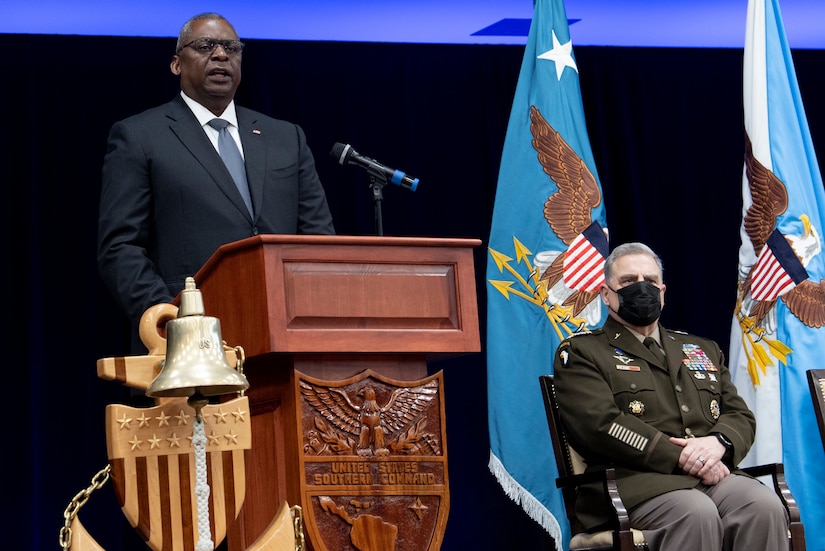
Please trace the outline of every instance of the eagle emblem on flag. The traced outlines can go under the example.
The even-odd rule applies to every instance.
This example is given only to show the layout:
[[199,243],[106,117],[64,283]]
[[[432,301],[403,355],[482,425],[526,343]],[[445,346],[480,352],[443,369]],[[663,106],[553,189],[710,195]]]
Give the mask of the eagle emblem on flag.
[[[514,236],[514,242],[519,264],[524,261],[530,269],[531,295],[525,296],[512,289],[512,282],[494,281],[489,282],[507,297],[512,293],[527,299],[544,308],[560,337],[564,338],[559,329],[561,325],[568,327],[567,334],[581,331],[601,320],[601,306],[596,299],[604,279],[603,265],[608,252],[607,231],[592,219],[591,211],[602,203],[601,193],[597,180],[584,161],[546,120],[536,106],[530,106],[532,143],[544,172],[553,180],[558,189],[543,203],[544,219],[561,242],[569,247],[565,250],[538,251],[530,267],[528,256],[532,253]],[[512,272],[509,262],[513,259],[491,249],[491,254],[502,273],[505,267]]]
[[755,383],[760,379],[753,363],[764,367],[770,363],[769,355],[777,358],[784,363],[786,356],[793,351],[783,343],[770,337],[776,334],[775,306],[778,300],[782,300],[793,315],[806,326],[816,329],[825,326],[825,280],[811,281],[805,267],[815,255],[821,254],[822,247],[821,238],[805,213],[799,216],[802,230],[800,234],[782,234],[777,228],[777,220],[788,208],[788,192],[784,182],[755,158],[750,140],[746,134],[745,170],[752,201],[744,216],[743,226],[756,255],[756,262],[744,269],[739,279],[736,314],[741,328],[751,376]]

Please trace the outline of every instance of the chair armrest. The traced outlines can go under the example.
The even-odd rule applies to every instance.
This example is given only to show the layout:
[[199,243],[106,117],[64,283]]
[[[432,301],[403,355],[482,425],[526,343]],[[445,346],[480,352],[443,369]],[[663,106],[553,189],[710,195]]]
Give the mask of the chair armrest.
[[618,491],[615,469],[610,466],[600,471],[590,471],[575,475],[556,478],[556,485],[560,488],[574,488],[588,483],[601,482],[603,486],[612,514],[614,544],[617,549],[633,549],[633,537],[627,510]]
[[791,523],[800,521],[800,515],[797,503],[788,486],[784,473],[784,465],[780,463],[775,463],[756,466],[740,468],[746,473],[754,477],[770,476],[773,482],[773,486],[775,491],[782,501],[784,506],[788,511]]
[[559,488],[575,488],[585,484],[596,482],[605,482],[607,469],[600,471],[594,471],[582,473],[574,475],[565,476],[561,476],[556,479],[556,486]]

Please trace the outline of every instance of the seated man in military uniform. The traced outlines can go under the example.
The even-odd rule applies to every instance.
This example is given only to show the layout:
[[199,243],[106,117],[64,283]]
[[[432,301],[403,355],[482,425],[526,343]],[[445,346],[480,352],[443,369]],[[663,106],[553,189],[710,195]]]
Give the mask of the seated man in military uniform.
[[[658,323],[665,295],[661,259],[648,247],[638,242],[618,246],[606,260],[601,296],[610,313],[602,328],[566,339],[559,345],[554,362],[555,383],[561,415],[574,448],[583,456],[590,468],[599,469],[611,464],[616,468],[620,495],[628,509],[632,526],[643,531],[650,549],[753,550],[788,550],[788,520],[784,507],[773,490],[735,468],[752,446],[755,434],[755,417],[735,389],[718,344],[707,339],[666,329]],[[576,505],[579,518],[590,531],[603,528],[607,520],[605,497],[600,483],[581,489]]]

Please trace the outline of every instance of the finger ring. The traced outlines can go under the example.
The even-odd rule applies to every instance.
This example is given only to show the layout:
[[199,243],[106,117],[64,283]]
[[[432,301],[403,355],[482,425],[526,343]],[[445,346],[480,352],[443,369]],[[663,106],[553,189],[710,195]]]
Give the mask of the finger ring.
[[703,457],[701,456],[697,459],[704,465],[706,463],[706,459]]

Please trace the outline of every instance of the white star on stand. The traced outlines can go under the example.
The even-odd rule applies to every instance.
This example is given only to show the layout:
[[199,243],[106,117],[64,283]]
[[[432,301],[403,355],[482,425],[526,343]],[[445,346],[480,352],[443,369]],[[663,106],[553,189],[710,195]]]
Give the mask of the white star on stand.
[[576,64],[572,57],[572,39],[564,44],[559,43],[554,31],[552,31],[553,48],[537,56],[540,59],[545,59],[553,61],[556,67],[557,79],[560,80],[564,69],[567,66],[578,72]]

